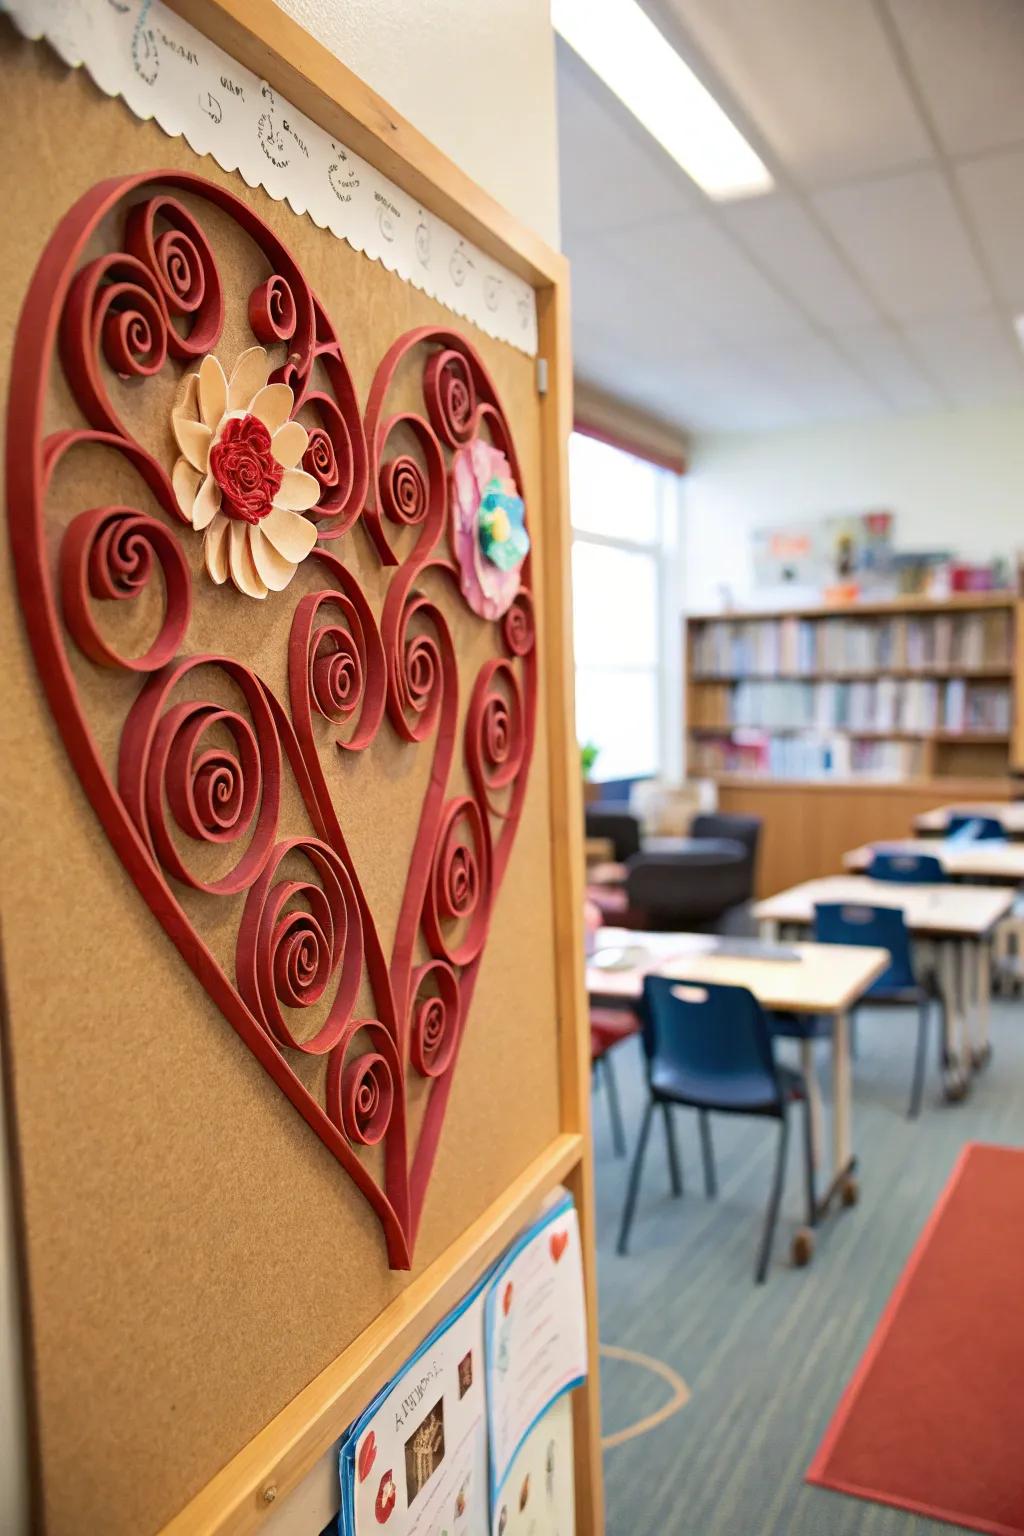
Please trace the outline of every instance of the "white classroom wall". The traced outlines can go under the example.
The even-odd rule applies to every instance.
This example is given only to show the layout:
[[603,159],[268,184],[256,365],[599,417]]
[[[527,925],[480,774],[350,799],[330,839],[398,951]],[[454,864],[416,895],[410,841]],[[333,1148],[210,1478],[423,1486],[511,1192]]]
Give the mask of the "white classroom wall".
[[556,247],[559,240],[555,59],[549,0],[347,0],[277,0],[281,6],[514,215]]
[[1024,406],[1015,405],[842,423],[768,433],[726,433],[693,437],[683,492],[682,584],[686,610],[692,612],[721,607],[720,588],[728,585],[735,605],[756,604],[752,575],[750,530],[760,526],[806,521],[837,514],[882,510],[894,511],[897,548],[951,549],[955,554],[978,560],[1024,551]]
[[[283,8],[518,218],[555,246],[559,239],[557,144],[553,42],[548,0],[502,0],[502,4],[462,0],[278,0]],[[10,1181],[5,1140],[0,1133],[0,1425],[0,1533],[17,1536],[29,1529],[26,1454],[15,1259],[11,1228]]]

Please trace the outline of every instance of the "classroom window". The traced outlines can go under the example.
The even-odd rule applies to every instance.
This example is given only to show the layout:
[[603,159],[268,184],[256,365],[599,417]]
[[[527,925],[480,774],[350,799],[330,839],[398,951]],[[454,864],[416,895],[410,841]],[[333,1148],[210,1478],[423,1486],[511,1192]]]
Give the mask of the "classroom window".
[[678,717],[669,698],[672,678],[671,645],[679,646],[675,622],[675,538],[679,478],[669,470],[578,431],[570,440],[570,507],[574,533],[572,571],[573,577],[577,731],[580,742],[593,742],[600,750],[593,777],[603,780],[671,773],[677,762],[674,739],[678,734]]

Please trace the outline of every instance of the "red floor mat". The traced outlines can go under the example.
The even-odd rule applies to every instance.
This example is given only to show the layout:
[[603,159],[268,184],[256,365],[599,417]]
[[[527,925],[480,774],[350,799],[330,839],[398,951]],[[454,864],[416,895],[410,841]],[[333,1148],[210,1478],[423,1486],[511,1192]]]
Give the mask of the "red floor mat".
[[973,1143],[965,1148],[912,1254],[808,1472],[807,1482],[1000,1536],[1024,1536],[1024,1152]]

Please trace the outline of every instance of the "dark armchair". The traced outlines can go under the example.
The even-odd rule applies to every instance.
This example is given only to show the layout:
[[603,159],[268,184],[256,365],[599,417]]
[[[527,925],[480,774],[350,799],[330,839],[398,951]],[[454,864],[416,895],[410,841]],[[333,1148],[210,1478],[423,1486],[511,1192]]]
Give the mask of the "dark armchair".
[[615,862],[624,863],[633,856],[639,853],[641,844],[640,821],[624,807],[593,805],[585,809],[585,829],[587,837],[608,839],[612,843],[614,850],[613,858]]
[[627,863],[626,900],[629,926],[664,931],[710,928],[724,913],[749,899],[749,858],[743,845],[730,839],[682,839],[675,851],[668,853],[640,853]]
[[755,817],[721,814],[699,814],[693,819],[687,839],[651,839],[643,852],[628,861],[625,897],[626,923],[632,927],[666,931],[692,929],[744,932],[750,922],[744,908],[753,896],[761,820]]

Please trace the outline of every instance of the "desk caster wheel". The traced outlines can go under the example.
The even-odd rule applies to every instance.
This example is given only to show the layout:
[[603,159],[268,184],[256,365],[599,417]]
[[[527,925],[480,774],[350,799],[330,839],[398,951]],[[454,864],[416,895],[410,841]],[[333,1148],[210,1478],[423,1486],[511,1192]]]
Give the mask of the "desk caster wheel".
[[947,1103],[960,1103],[966,1098],[968,1090],[967,1080],[963,1078],[957,1077],[946,1080],[944,1087],[944,1097]]
[[972,1065],[976,1071],[984,1070],[990,1063],[992,1056],[992,1049],[989,1043],[972,1053]]
[[810,1228],[802,1227],[796,1231],[792,1239],[791,1252],[792,1263],[795,1267],[802,1268],[810,1264],[814,1253],[814,1235]]
[[860,1191],[857,1179],[851,1176],[843,1181],[841,1188],[841,1202],[844,1207],[849,1208],[858,1204]]

